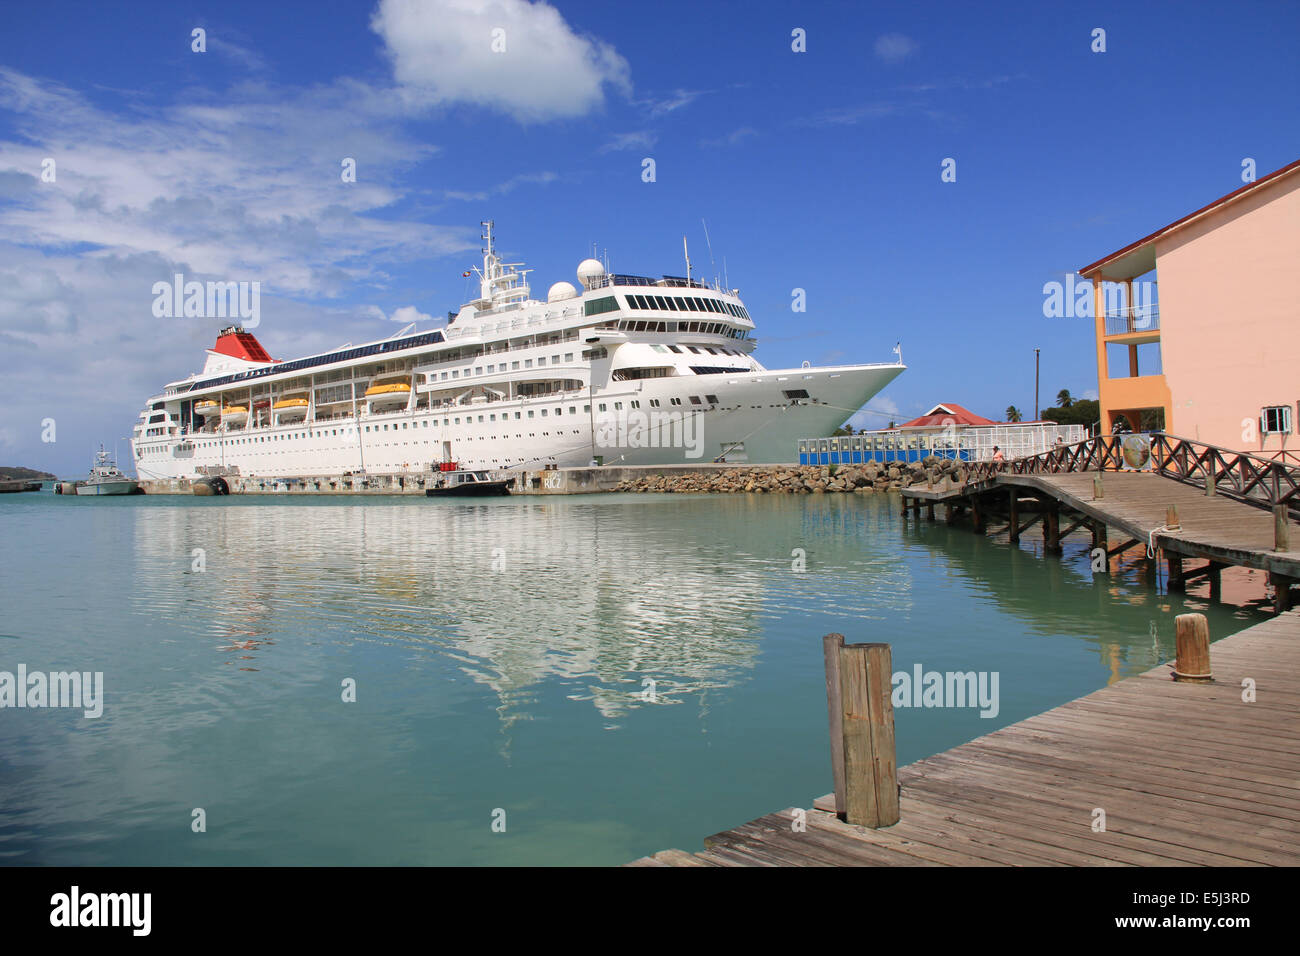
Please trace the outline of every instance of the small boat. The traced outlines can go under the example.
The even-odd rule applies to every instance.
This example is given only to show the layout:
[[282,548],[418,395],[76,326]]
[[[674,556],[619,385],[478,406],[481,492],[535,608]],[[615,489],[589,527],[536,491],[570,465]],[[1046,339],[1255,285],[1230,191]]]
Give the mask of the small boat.
[[101,445],[87,480],[76,484],[76,494],[80,496],[127,495],[135,493],[138,489],[138,482],[125,475]]
[[509,489],[514,483],[514,478],[493,480],[487,471],[457,470],[440,470],[434,473],[433,484],[425,490],[426,497],[453,496],[497,496],[509,494]]
[[222,420],[227,423],[236,425],[241,424],[247,421],[248,413],[247,407],[243,406],[226,406],[222,408]]
[[219,416],[220,412],[220,406],[216,401],[209,400],[197,402],[194,407],[194,413],[205,418]]

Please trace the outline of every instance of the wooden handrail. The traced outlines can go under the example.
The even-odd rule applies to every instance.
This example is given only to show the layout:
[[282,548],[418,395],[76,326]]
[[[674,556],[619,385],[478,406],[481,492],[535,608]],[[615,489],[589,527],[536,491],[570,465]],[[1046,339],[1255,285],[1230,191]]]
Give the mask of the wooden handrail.
[[[1300,511],[1300,465],[1290,465],[1284,460],[1210,445],[1182,437],[1157,432],[1149,434],[1152,472],[1177,481],[1204,488],[1212,475],[1216,492],[1264,508],[1284,505],[1291,511]],[[1125,435],[1100,435],[1072,444],[1059,446],[1041,454],[1002,462],[979,462],[971,465],[963,483],[965,487],[993,480],[999,473],[1022,474],[1049,474],[1066,472],[1119,471],[1124,467],[1122,442]]]

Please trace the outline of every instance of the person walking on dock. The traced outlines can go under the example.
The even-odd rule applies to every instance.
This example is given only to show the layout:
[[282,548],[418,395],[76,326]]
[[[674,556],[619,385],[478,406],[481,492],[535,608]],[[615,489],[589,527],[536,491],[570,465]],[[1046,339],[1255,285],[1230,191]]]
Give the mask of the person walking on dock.
[[992,460],[999,463],[1005,461],[1005,457],[999,446],[994,445],[993,450]]

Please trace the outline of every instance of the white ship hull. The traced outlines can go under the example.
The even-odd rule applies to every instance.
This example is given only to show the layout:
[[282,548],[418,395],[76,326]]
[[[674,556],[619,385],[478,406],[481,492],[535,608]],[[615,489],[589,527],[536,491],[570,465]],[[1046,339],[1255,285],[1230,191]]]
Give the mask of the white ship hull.
[[[577,270],[584,292],[563,281],[552,286],[545,302],[532,299],[521,275],[496,256],[488,223],[480,297],[464,306],[443,329],[412,333],[285,362],[275,360],[242,328],[223,329],[202,371],[170,385],[142,411],[131,444],[138,477],[145,480],[222,475],[294,477],[425,472],[433,464],[452,461],[472,470],[538,469],[548,466],[681,464],[714,462],[793,463],[800,438],[831,433],[904,370],[901,363],[767,370],[754,357],[753,322],[735,290],[687,279],[608,275],[600,263],[587,259]],[[305,395],[310,404],[292,419],[274,406]],[[215,406],[224,409],[220,417],[202,412]]]
[[[140,479],[186,478],[224,472],[269,477],[332,475],[361,470],[374,474],[426,471],[431,463],[451,460],[473,469],[540,468],[545,465],[580,466],[599,458],[603,464],[638,465],[706,463],[719,458],[750,463],[790,463],[796,461],[798,438],[830,432],[904,370],[900,364],[764,370],[756,373],[622,383],[596,392],[595,402],[608,406],[606,414],[583,411],[594,402],[586,390],[524,401],[487,402],[450,411],[415,410],[226,432],[163,443],[144,443],[135,464]],[[793,386],[809,391],[810,400],[790,401],[783,394]],[[690,404],[691,396],[715,396],[719,402],[698,407]],[[625,404],[619,412],[612,411],[615,401]],[[641,403],[640,410],[627,407],[633,400]]]

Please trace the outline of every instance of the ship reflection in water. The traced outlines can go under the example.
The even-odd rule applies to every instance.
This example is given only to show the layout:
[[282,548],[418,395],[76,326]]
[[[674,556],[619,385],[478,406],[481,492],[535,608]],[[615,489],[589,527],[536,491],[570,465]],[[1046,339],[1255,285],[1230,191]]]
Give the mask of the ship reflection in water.
[[[306,503],[259,500],[218,502],[216,507],[161,508],[136,526],[136,550],[160,572],[146,575],[135,597],[141,606],[206,624],[217,652],[242,652],[236,662],[245,670],[273,666],[275,638],[306,644],[324,640],[405,648],[413,664],[426,656],[450,656],[462,672],[496,693],[503,724],[530,717],[537,686],[553,678],[565,682],[570,700],[589,701],[611,723],[634,708],[692,702],[706,715],[710,692],[744,681],[756,665],[765,616],[818,611],[832,603],[845,613],[881,620],[908,612],[911,576],[870,526],[877,518],[858,510],[777,509],[755,524],[746,499],[698,501],[700,536],[684,537],[680,497],[660,500],[576,499],[513,499],[473,502]],[[871,574],[873,590],[842,593],[823,572],[854,565]],[[190,557],[201,547],[203,569],[185,575],[182,589],[164,569]]]

